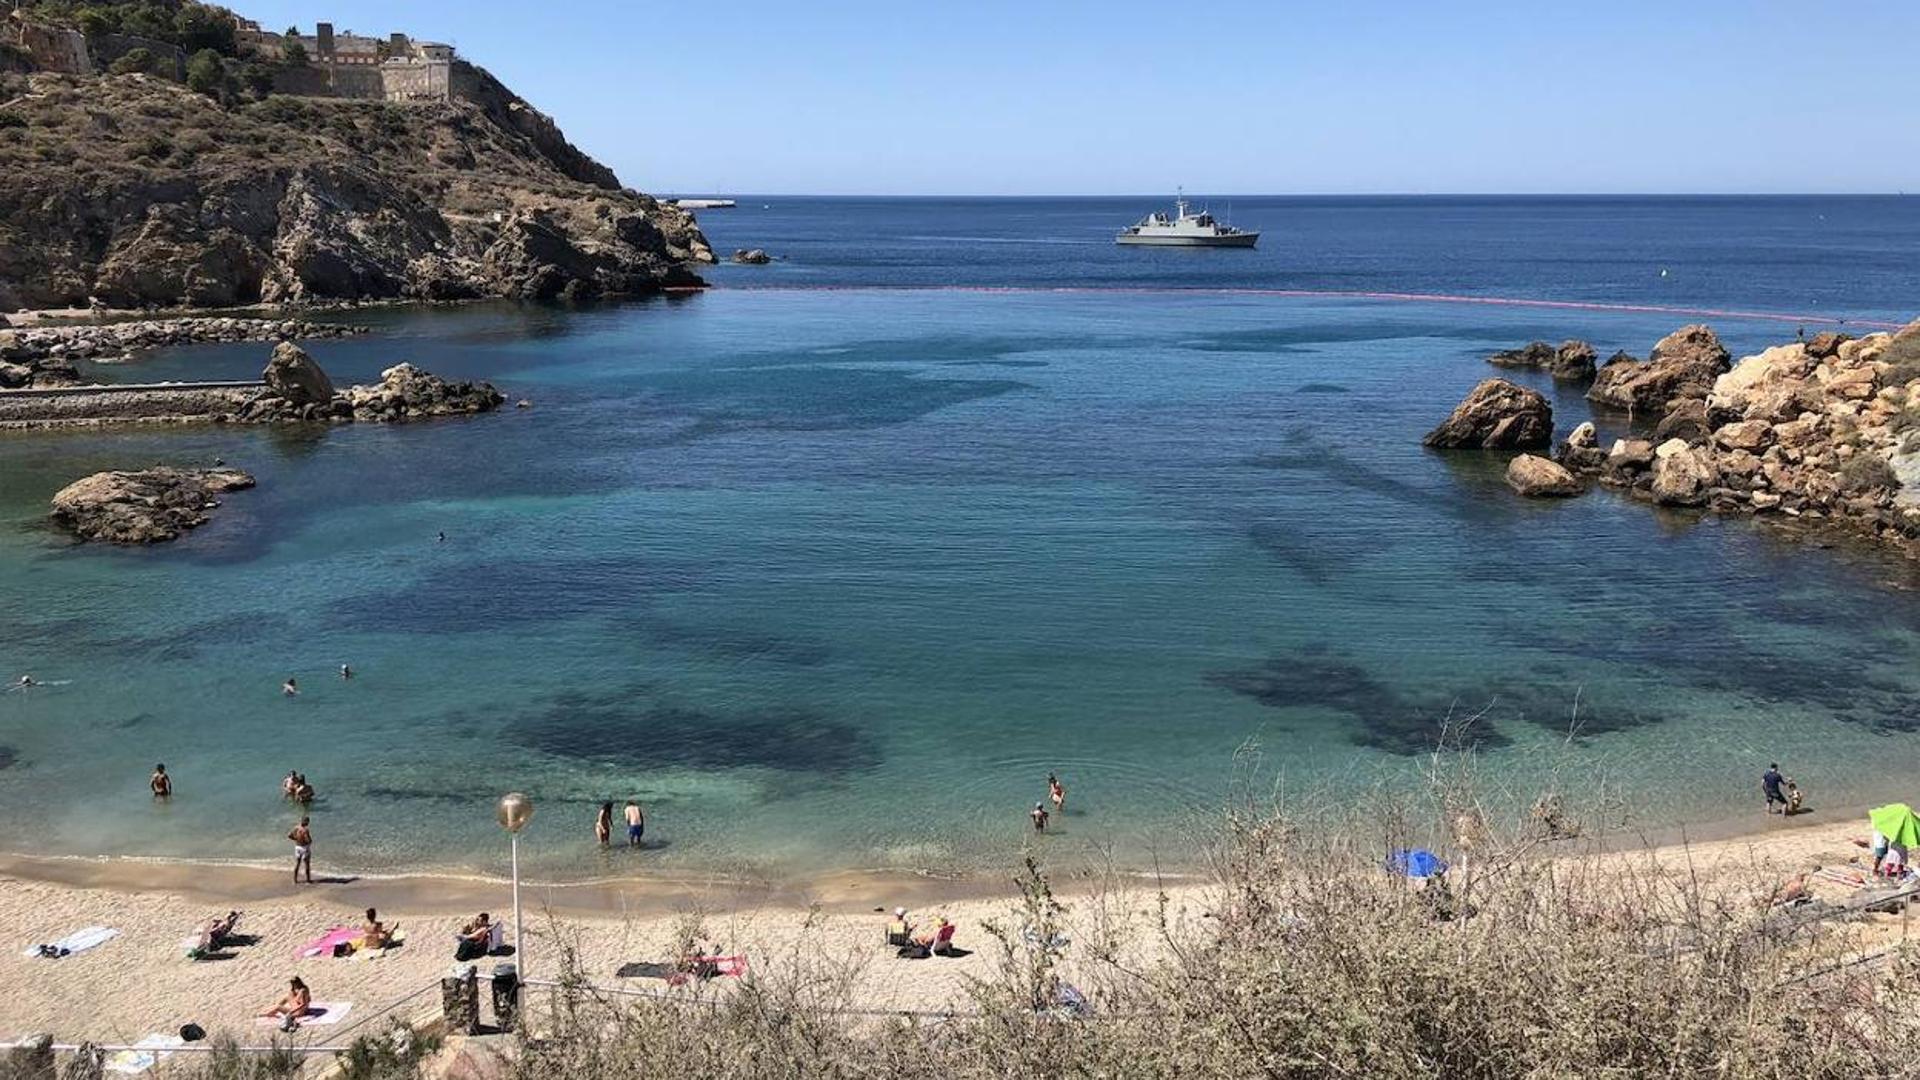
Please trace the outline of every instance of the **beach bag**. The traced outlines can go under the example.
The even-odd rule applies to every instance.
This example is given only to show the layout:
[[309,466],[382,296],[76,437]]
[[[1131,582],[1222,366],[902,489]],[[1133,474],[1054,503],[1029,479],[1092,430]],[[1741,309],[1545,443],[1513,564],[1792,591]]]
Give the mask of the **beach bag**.
[[484,944],[463,937],[457,944],[455,958],[455,962],[465,962],[477,959],[484,955],[486,951]]
[[190,1022],[181,1026],[178,1033],[181,1040],[186,1043],[191,1043],[200,1041],[206,1037],[206,1032],[200,1025]]
[[911,944],[898,949],[897,958],[912,959],[925,959],[931,957],[931,951],[926,945]]

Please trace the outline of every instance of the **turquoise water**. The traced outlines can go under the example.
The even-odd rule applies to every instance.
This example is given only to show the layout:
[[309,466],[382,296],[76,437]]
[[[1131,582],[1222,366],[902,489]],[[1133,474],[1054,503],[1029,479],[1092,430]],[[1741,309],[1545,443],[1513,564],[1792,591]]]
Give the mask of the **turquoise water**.
[[[1745,522],[1659,513],[1606,492],[1549,504],[1509,496],[1498,458],[1425,452],[1417,441],[1488,368],[1484,353],[1540,336],[1641,352],[1680,321],[1671,315],[1191,293],[1138,294],[723,290],[683,299],[581,311],[502,307],[369,313],[375,337],[312,345],[337,382],[363,380],[403,358],[448,375],[489,378],[533,408],[445,423],[310,431],[200,428],[0,437],[0,670],[55,684],[0,698],[0,849],[277,859],[290,816],[276,785],[294,767],[319,787],[314,824],[321,867],[499,869],[506,853],[488,807],[502,790],[526,790],[540,807],[523,855],[543,874],[999,865],[1027,836],[1024,816],[1055,769],[1071,789],[1058,847],[1178,862],[1190,816],[1219,803],[1240,747],[1257,740],[1268,778],[1300,790],[1414,783],[1446,717],[1470,715],[1489,775],[1521,789],[1558,769],[1577,792],[1617,789],[1650,821],[1748,811],[1760,767],[1777,758],[1823,802],[1907,793],[1916,747],[1920,606],[1909,567],[1862,551],[1812,549]],[[182,543],[139,552],[70,546],[41,522],[51,492],[94,469],[218,458],[260,477]],[[632,796],[650,808],[649,850],[602,858],[591,846],[592,807]],[[118,377],[219,377],[258,369],[260,347],[180,349]],[[1716,319],[1736,354],[1792,334],[1776,322]],[[144,779],[156,760],[177,776],[173,805],[151,806]],[[1578,396],[1543,382],[1563,432],[1588,415]]]

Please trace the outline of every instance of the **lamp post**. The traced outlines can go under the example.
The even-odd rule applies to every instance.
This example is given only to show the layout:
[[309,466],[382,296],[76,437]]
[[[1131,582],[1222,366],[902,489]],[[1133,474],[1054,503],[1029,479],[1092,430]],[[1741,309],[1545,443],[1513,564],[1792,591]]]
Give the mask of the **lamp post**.
[[533,816],[534,807],[530,799],[522,793],[514,792],[505,795],[499,800],[496,810],[497,821],[510,833],[514,918],[514,943],[517,967],[521,978],[525,978],[526,962],[522,922],[517,852],[518,834]]

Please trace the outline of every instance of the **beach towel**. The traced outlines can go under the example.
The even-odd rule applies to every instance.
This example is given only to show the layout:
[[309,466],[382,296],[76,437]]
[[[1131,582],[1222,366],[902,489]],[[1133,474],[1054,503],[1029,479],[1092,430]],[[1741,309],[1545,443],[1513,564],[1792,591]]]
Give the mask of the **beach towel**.
[[[314,1002],[310,1006],[306,1014],[296,1020],[299,1027],[334,1025],[340,1023],[352,1009],[352,1002]],[[255,1017],[255,1026],[274,1027],[282,1025],[284,1021],[277,1017]]]
[[150,1034],[134,1044],[134,1049],[121,1050],[107,1057],[103,1066],[109,1072],[132,1075],[145,1072],[169,1056],[172,1049],[185,1045],[185,1040],[174,1034]]
[[[729,957],[711,956],[696,957],[694,963],[699,966],[699,972],[703,978],[726,976],[739,977],[745,975],[748,969],[747,959],[743,954]],[[669,985],[677,986],[685,984],[693,977],[689,974],[682,971],[668,979]]]
[[86,951],[102,944],[118,935],[119,930],[98,926],[94,926],[73,933],[55,942],[33,945],[24,950],[22,956],[30,958],[42,955],[42,947],[49,947],[62,957]]
[[296,957],[303,958],[331,955],[337,945],[357,941],[363,937],[363,931],[357,928],[343,927],[336,927],[296,950]]
[[380,948],[357,947],[352,955],[352,959],[366,961],[382,958],[388,951],[403,944],[406,939],[404,930],[398,930],[391,935],[388,946]]

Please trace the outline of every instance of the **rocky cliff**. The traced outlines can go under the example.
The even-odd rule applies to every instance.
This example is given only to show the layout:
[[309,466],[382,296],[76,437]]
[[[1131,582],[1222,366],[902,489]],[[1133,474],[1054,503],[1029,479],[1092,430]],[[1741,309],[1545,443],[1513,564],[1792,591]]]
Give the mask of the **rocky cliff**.
[[202,306],[374,299],[577,298],[644,293],[701,283],[688,265],[713,258],[691,215],[619,185],[611,172],[568,143],[552,122],[479,69],[461,65],[461,94],[450,101],[407,103],[276,96],[225,102],[154,75],[0,74],[0,301],[0,309],[77,306]]

